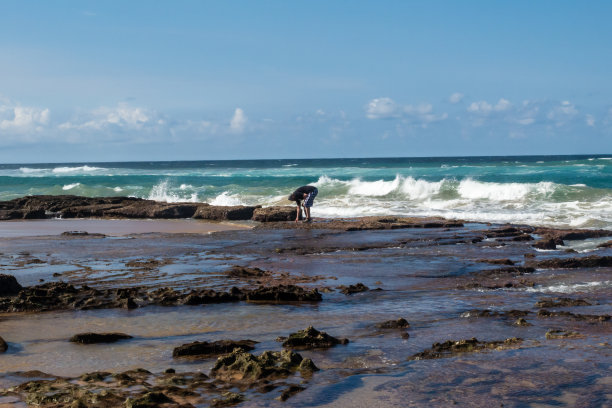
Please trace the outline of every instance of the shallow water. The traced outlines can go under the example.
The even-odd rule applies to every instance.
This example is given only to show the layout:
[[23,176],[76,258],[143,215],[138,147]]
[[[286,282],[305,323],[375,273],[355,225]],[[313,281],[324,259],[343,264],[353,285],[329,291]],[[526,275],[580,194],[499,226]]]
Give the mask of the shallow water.
[[[610,385],[612,322],[595,323],[558,317],[538,319],[534,305],[539,299],[567,295],[592,300],[593,306],[554,309],[584,314],[610,314],[612,297],[611,268],[564,270],[538,270],[528,276],[536,285],[525,288],[464,290],[457,287],[471,280],[472,273],[501,267],[481,260],[509,258],[521,265],[528,253],[539,259],[560,256],[578,256],[561,250],[542,253],[533,249],[530,242],[506,242],[504,246],[487,246],[490,240],[475,244],[456,243],[491,227],[473,223],[463,228],[349,232],[292,230],[223,232],[212,235],[186,234],[156,234],[134,235],[128,240],[66,238],[58,236],[0,239],[0,272],[12,274],[24,285],[60,280],[99,287],[135,286],[226,289],[247,284],[222,273],[233,265],[251,266],[295,276],[321,277],[303,286],[333,289],[319,303],[287,304],[233,303],[201,306],[145,307],[129,311],[123,309],[6,314],[0,316],[0,334],[9,344],[9,351],[0,358],[0,385],[7,386],[23,381],[9,373],[34,369],[56,375],[73,376],[100,370],[116,372],[141,367],[157,373],[168,369],[209,372],[215,359],[191,360],[172,358],[172,348],[195,340],[252,339],[260,342],[253,353],[282,349],[276,339],[311,325],[332,335],[351,339],[349,344],[328,349],[299,352],[321,368],[306,385],[307,389],[291,398],[286,406],[500,406],[604,406],[611,403]],[[407,361],[407,357],[431,347],[431,343],[472,338],[499,341],[513,336],[525,339],[520,349],[465,354],[436,360]],[[111,344],[83,346],[67,341],[73,334],[87,331],[128,333],[135,338]],[[473,309],[494,311],[527,310],[530,327],[513,326],[514,319],[502,317],[461,317]],[[401,317],[410,321],[409,338],[402,338],[400,330],[376,330],[376,323]],[[249,394],[244,406],[283,406],[269,394]],[[344,295],[333,288],[359,282],[383,290]],[[580,332],[583,338],[547,340],[544,333],[553,328]],[[161,265],[144,271],[125,265],[132,260],[159,260]],[[596,255],[612,255],[611,249],[597,249]],[[300,256],[290,248],[307,248]],[[374,249],[353,249],[366,243]]]

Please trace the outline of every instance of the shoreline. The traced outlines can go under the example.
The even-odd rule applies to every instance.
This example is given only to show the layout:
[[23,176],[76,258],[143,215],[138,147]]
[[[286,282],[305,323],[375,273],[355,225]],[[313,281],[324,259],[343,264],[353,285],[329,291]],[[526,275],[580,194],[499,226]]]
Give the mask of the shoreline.
[[176,234],[208,234],[218,232],[250,229],[254,227],[245,224],[187,219],[107,219],[84,218],[80,219],[56,219],[34,220],[16,220],[0,221],[0,238],[48,236],[58,235],[71,232],[76,234],[83,233],[119,237],[134,234],[161,233]]

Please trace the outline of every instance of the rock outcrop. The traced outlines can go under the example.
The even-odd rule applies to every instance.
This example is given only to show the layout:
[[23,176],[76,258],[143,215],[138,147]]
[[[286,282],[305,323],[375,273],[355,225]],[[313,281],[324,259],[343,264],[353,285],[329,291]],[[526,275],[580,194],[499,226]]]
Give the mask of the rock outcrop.
[[12,296],[18,294],[21,289],[22,291],[22,287],[13,275],[0,274],[0,296]]
[[237,341],[227,340],[218,340],[220,341],[208,342],[204,341],[199,343],[198,341],[182,345],[173,349],[173,357],[182,357],[189,356],[206,357],[217,356],[221,354],[229,353],[236,349],[243,351],[250,351],[254,349],[254,345],[258,342],[251,340],[241,340]]

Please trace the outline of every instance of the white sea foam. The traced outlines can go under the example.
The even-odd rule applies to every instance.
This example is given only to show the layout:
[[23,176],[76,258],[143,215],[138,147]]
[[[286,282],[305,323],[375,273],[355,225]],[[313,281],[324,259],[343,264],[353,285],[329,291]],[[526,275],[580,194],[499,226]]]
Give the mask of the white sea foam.
[[223,206],[244,205],[238,195],[231,195],[227,190],[212,199],[208,204],[214,205]]
[[77,182],[78,183],[76,183],[65,185],[62,188],[62,190],[70,190],[74,188],[79,186],[81,184]]
[[31,168],[26,167],[22,167],[18,169],[20,170],[19,171],[25,174],[32,174],[43,173],[49,169]]
[[156,185],[152,188],[149,194],[148,199],[162,202],[198,202],[197,192],[188,197],[182,196],[172,191],[172,189],[168,180],[164,180]]
[[530,292],[542,292],[546,293],[550,292],[559,293],[566,293],[589,292],[597,289],[606,288],[612,287],[612,281],[592,281],[594,282],[589,282],[561,284],[548,286],[534,286],[536,287],[522,289],[523,291]]
[[85,166],[69,167],[57,167],[52,169],[52,172],[57,174],[72,173],[88,173],[106,170],[108,169],[103,168],[95,167],[84,165]]
[[117,186],[118,187],[114,187],[113,190],[113,191],[118,192],[124,191],[123,190],[121,187]]
[[510,201],[524,199],[529,193],[535,193],[544,195],[548,195],[555,191],[555,184],[550,182],[530,183],[504,183],[482,182],[470,179],[461,180],[458,190],[461,197],[469,199],[487,199],[493,201]]

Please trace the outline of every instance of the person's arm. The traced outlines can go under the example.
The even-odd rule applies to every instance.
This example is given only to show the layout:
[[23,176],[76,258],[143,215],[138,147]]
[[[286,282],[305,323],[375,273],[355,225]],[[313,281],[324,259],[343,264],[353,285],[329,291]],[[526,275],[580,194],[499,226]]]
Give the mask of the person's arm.
[[297,201],[297,206],[296,217],[295,222],[297,223],[298,222],[301,211],[301,206],[300,201]]

